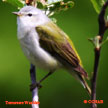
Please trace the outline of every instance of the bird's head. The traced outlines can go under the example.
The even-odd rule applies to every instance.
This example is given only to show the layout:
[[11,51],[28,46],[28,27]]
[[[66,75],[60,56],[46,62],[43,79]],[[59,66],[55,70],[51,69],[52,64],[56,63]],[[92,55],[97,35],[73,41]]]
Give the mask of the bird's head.
[[14,12],[12,13],[18,16],[18,23],[17,21],[18,25],[20,24],[24,26],[27,26],[32,27],[37,26],[43,24],[49,20],[49,19],[41,10],[36,8],[32,6],[26,6],[22,8],[22,10],[21,8],[19,12]]

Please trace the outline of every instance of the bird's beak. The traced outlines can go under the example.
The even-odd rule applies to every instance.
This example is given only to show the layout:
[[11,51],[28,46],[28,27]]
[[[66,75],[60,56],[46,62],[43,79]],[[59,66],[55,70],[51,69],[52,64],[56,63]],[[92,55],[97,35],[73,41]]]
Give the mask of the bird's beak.
[[18,12],[12,12],[13,14],[18,16],[22,16],[22,14]]

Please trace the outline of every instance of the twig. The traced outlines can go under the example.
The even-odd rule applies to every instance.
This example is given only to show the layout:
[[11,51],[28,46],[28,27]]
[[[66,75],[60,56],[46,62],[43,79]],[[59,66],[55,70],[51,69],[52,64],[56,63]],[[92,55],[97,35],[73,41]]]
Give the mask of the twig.
[[[27,5],[31,5],[36,7],[37,6],[36,1],[37,0],[25,0],[25,2]],[[44,6],[46,4],[46,0],[40,0],[40,1]]]
[[25,0],[25,2],[27,5],[31,5],[33,1],[34,0]]
[[[98,42],[94,45],[96,45],[95,48],[95,60],[94,67],[94,71],[91,84],[92,93],[91,96],[91,100],[96,100],[96,83],[98,71],[100,57],[101,45],[103,38],[104,34],[108,27],[107,25],[108,21],[107,23],[104,18],[105,16],[106,9],[108,5],[108,0],[107,0],[103,7],[102,8],[101,12],[100,12],[98,20],[99,24],[99,32],[97,38],[96,36],[97,40],[96,42]],[[92,103],[91,106],[91,108],[97,108],[97,105],[94,103]]]
[[27,5],[31,5],[35,7],[36,7],[36,0],[25,0],[25,2]]
[[[36,75],[35,66],[31,64],[30,75],[32,84],[36,84]],[[34,90],[33,88],[32,95],[32,102],[39,102],[38,93],[38,88],[37,86]],[[32,104],[32,108],[39,108],[39,104]]]

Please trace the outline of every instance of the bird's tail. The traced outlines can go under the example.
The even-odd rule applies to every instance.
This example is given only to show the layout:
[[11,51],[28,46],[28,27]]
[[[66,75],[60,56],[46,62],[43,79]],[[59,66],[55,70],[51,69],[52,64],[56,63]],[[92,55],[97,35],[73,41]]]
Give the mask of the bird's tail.
[[90,97],[91,94],[91,90],[88,84],[85,79],[85,78],[89,77],[88,76],[85,70],[80,66],[79,66],[73,70],[75,71],[73,73],[71,69],[70,73],[79,81],[80,81],[80,82],[86,90],[88,93]]
[[79,80],[83,86],[86,90],[90,97],[91,93],[91,90],[88,84],[84,78],[84,77],[85,76],[79,75],[78,74]]

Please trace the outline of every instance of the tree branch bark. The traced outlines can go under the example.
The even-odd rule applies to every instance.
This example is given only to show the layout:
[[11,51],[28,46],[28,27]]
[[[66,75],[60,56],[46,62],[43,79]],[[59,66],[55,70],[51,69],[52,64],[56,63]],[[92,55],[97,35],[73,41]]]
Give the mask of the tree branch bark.
[[[30,75],[32,84],[36,84],[36,73],[35,66],[31,64]],[[38,91],[38,87],[36,87],[36,88],[32,90],[32,102],[39,102]],[[32,104],[32,108],[39,108],[39,104]]]
[[[105,18],[106,7],[107,9],[108,4],[108,0],[107,0],[103,7],[102,8],[101,12],[100,13],[98,18],[99,26],[99,32],[97,37],[98,41],[98,45],[96,46],[94,52],[95,50],[95,58],[94,67],[94,71],[91,84],[91,88],[92,92],[91,96],[91,100],[96,100],[96,84],[98,72],[99,62],[100,59],[101,45],[103,38],[105,32],[108,28],[107,24],[108,22],[106,22],[104,16]],[[91,108],[97,108],[97,105],[94,103],[92,103],[91,106]]]

